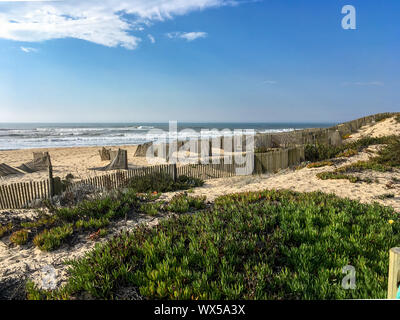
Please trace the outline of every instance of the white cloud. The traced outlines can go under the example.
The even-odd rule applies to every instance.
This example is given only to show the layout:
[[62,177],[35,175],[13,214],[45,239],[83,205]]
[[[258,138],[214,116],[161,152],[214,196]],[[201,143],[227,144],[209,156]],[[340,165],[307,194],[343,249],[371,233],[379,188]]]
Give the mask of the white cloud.
[[[38,42],[52,39],[71,38],[80,39],[111,47],[121,46],[128,49],[135,49],[141,40],[131,32],[143,29],[158,21],[163,21],[179,15],[184,15],[190,12],[228,5],[235,5],[239,1],[225,0],[119,0],[66,0],[53,2],[9,2],[0,6],[0,38],[28,42]],[[190,33],[181,33],[181,37],[190,41],[207,35],[204,33]]]
[[191,41],[195,40],[199,38],[203,38],[207,37],[208,34],[205,32],[170,32],[172,33],[167,33],[167,37],[172,39],[173,38],[177,38],[186,39],[187,41]]
[[148,39],[149,37],[150,42],[154,44],[156,42],[154,36],[153,36],[150,34],[148,34]]
[[36,48],[26,47],[21,46],[20,48],[23,52],[28,53],[34,52],[38,52],[38,50]]

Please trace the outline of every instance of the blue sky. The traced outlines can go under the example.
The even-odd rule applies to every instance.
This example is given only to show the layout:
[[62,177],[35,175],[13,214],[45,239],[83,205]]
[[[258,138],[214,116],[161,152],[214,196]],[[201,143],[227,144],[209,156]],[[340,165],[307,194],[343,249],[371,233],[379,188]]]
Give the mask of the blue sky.
[[[233,1],[215,0],[133,0],[129,1],[105,0],[102,8],[92,9],[94,1],[71,1],[24,3],[0,2],[0,122],[164,122],[170,120],[201,122],[205,121],[232,122],[343,121],[374,113],[386,111],[400,111],[400,21],[398,17],[400,2],[396,0],[350,0],[346,1],[296,0]],[[347,4],[354,5],[357,13],[357,30],[345,30],[341,27],[342,7]]]

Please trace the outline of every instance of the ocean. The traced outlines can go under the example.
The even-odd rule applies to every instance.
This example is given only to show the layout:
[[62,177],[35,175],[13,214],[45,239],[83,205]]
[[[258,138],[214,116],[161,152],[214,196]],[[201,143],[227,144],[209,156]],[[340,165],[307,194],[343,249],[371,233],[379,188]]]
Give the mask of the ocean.
[[[0,123],[0,150],[40,148],[70,147],[87,146],[99,146],[136,145],[156,140],[160,137],[160,133],[154,132],[155,129],[167,131],[169,127],[168,123],[77,123]],[[323,128],[335,125],[335,123],[178,123],[178,139],[182,140],[200,137],[200,131],[203,129],[211,130],[216,129],[210,136],[222,135],[220,130],[227,129],[233,131],[239,129],[251,129],[261,133],[286,132],[298,129],[313,128]]]

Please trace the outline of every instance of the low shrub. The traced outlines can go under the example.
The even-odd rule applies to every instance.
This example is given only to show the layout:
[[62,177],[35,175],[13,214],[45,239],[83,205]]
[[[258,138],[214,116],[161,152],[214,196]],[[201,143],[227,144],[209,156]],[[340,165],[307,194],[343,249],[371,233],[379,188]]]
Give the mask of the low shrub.
[[380,150],[377,157],[372,159],[373,162],[386,166],[393,167],[400,167],[400,137],[392,137],[387,143],[385,147]]
[[396,196],[392,193],[387,193],[385,194],[384,194],[377,196],[377,199],[383,200],[393,198]]
[[167,173],[161,172],[163,173],[155,173],[141,177],[136,177],[132,178],[129,182],[128,187],[137,192],[143,193],[160,192],[168,192],[180,190],[186,190],[195,187],[203,186],[204,182],[200,179],[183,176],[179,176],[175,182],[171,175]]
[[335,172],[342,173],[362,172],[366,170],[371,170],[381,172],[385,172],[392,171],[392,168],[385,165],[380,164],[376,163],[375,162],[370,160],[371,161],[359,161],[355,163],[341,167],[335,170],[337,171]]
[[322,162],[317,162],[308,164],[307,167],[308,168],[318,168],[326,166],[332,166],[333,164],[333,162],[329,161],[320,161]]
[[161,209],[161,206],[164,204],[161,202],[156,202],[154,203],[148,203],[142,204],[141,208],[140,206],[140,211],[148,215],[153,216],[158,215]]
[[124,193],[118,191],[113,195],[98,199],[81,201],[77,206],[70,208],[61,208],[55,209],[55,215],[63,221],[72,222],[82,219],[86,219],[95,218],[93,219],[105,218],[112,219],[125,216],[125,215],[130,209],[138,206],[140,201],[135,191],[133,190],[129,190]]
[[9,224],[0,226],[0,238],[1,238],[7,234],[11,231],[13,227],[12,223],[7,223]]
[[352,183],[360,182],[362,180],[358,177],[346,174],[342,174],[337,172],[322,172],[317,174],[317,177],[322,180],[337,179],[344,180],[348,180]]
[[[97,299],[113,299],[121,287],[132,286],[138,288],[141,295],[148,299],[254,299],[269,300],[296,299],[382,299],[386,297],[389,249],[400,244],[400,221],[393,209],[376,204],[367,204],[320,193],[300,193],[273,190],[224,196],[217,199],[213,209],[194,215],[183,215],[162,221],[153,228],[140,227],[129,233],[121,233],[103,245],[98,245],[82,259],[70,261],[69,278],[66,285],[56,291],[43,291],[32,286],[28,288],[29,298],[40,299],[67,299],[79,293],[86,293]],[[357,285],[355,290],[342,289],[342,267],[351,264],[357,271]]]
[[168,204],[166,208],[166,210],[173,212],[180,213],[185,213],[191,211],[203,209],[206,207],[205,203],[206,197],[195,197],[189,196],[185,194],[179,194],[174,196]]
[[10,236],[10,241],[15,244],[19,245],[23,245],[27,243],[28,239],[28,231],[23,229],[15,232]]
[[177,179],[176,183],[175,181],[175,190],[186,190],[191,189],[196,187],[200,187],[204,185],[204,181],[202,179],[185,176],[179,176]]
[[31,229],[35,229],[43,227],[50,227],[57,223],[57,216],[43,215],[38,220],[29,222],[22,222],[21,225],[24,228]]
[[348,158],[354,156],[358,154],[358,151],[354,149],[348,149],[338,154],[337,157],[346,157]]
[[73,234],[73,224],[65,224],[65,225],[58,227],[53,228],[49,230],[45,230],[41,233],[35,236],[33,241],[36,246],[41,250],[46,251],[52,251],[60,247],[65,240]]
[[348,140],[347,139],[351,138],[351,134],[346,134],[342,136],[343,141],[344,140]]
[[364,137],[356,141],[340,146],[333,146],[321,144],[311,145],[305,145],[305,160],[313,162],[322,161],[334,158],[339,157],[339,155],[346,152],[346,150],[352,150],[351,153],[354,153],[355,151],[359,152],[371,145],[377,145],[390,143],[397,138],[394,136],[389,136],[385,137],[381,137],[377,138],[373,137]]
[[316,162],[334,158],[342,151],[341,147],[321,144],[316,144],[318,145],[306,145],[305,148],[305,160],[307,161]]
[[76,221],[75,226],[78,230],[87,230],[98,229],[103,228],[109,225],[110,223],[109,219],[102,217],[104,218],[94,219],[96,218],[91,218],[88,220],[83,220],[83,219]]

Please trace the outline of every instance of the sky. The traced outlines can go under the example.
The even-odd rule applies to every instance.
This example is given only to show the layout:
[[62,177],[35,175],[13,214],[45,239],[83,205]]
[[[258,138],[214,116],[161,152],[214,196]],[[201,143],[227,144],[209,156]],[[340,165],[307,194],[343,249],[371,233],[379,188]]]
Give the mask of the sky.
[[[116,0],[0,1],[0,122],[165,122],[172,120],[183,122],[337,122],[350,120],[373,113],[400,111],[400,0],[253,0]],[[342,7],[351,4],[356,10],[356,29],[342,29]]]

